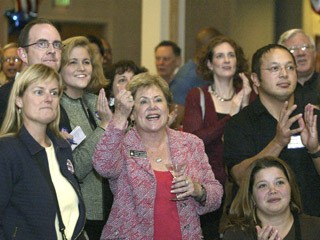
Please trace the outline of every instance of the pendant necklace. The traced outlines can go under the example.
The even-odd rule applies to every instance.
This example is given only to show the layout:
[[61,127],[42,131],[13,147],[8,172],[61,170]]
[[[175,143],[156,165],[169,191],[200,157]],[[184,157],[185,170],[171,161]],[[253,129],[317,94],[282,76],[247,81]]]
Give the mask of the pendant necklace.
[[156,162],[154,163],[162,164],[165,159],[162,159],[162,157],[165,157],[166,159],[166,154],[161,154],[159,153],[163,152],[165,146],[167,146],[167,138],[164,143],[163,141],[158,147],[151,147],[146,144],[145,145],[147,152],[147,156],[148,154],[151,159],[151,161]]
[[229,98],[224,98],[219,95],[218,94],[214,89],[212,84],[211,88],[212,92],[212,93],[218,100],[222,102],[231,101],[233,98],[235,94],[235,91],[233,91],[233,93],[231,97]]

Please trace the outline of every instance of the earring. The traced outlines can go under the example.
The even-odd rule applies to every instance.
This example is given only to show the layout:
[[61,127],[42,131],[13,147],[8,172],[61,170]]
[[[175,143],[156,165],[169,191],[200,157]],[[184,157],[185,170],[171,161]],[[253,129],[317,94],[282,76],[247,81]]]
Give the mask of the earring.
[[133,128],[135,124],[135,121],[131,119],[129,121],[129,129]]
[[18,113],[21,114],[21,108],[18,108]]
[[254,199],[252,198],[254,197],[251,197],[251,201],[252,201],[254,207],[256,207],[256,203]]

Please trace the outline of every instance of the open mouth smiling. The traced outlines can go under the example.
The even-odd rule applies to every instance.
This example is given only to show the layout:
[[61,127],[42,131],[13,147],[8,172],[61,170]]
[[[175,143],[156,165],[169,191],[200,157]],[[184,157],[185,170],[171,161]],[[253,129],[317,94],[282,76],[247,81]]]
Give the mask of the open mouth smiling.
[[147,120],[158,120],[160,118],[160,114],[148,114],[146,117]]

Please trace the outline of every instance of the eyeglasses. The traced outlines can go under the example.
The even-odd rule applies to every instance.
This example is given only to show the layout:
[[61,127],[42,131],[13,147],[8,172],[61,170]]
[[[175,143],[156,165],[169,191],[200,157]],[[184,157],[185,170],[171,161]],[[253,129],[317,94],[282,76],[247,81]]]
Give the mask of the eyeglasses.
[[313,50],[315,48],[311,45],[305,44],[304,45],[298,46],[294,46],[289,48],[289,50],[292,54],[300,50],[304,52]]
[[272,72],[270,73],[279,74],[282,69],[284,68],[286,71],[291,73],[296,71],[296,66],[292,64],[290,64],[288,65],[283,66],[279,65],[275,65],[268,68],[261,68],[262,70],[266,70]]
[[22,47],[24,48],[29,47],[34,45],[39,48],[42,49],[48,49],[50,45],[51,44],[52,44],[53,48],[57,50],[62,50],[63,46],[62,42],[60,41],[55,41],[51,43],[49,41],[44,39],[41,39],[39,40],[34,43],[24,46]]
[[3,58],[3,62],[10,63],[12,60],[15,64],[16,63],[21,61],[19,57],[15,56],[16,57],[7,57]]

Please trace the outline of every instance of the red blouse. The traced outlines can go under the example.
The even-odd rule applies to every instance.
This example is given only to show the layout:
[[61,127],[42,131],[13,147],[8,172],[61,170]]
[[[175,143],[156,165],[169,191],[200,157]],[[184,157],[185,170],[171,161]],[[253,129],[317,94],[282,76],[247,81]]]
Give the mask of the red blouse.
[[155,202],[154,209],[154,240],[168,240],[175,239],[179,240],[183,238],[182,237],[180,227],[180,221],[178,213],[176,201],[169,200],[176,196],[170,192],[172,184],[172,180],[173,178],[170,172],[158,171],[153,170],[155,174],[157,183],[156,192]]

